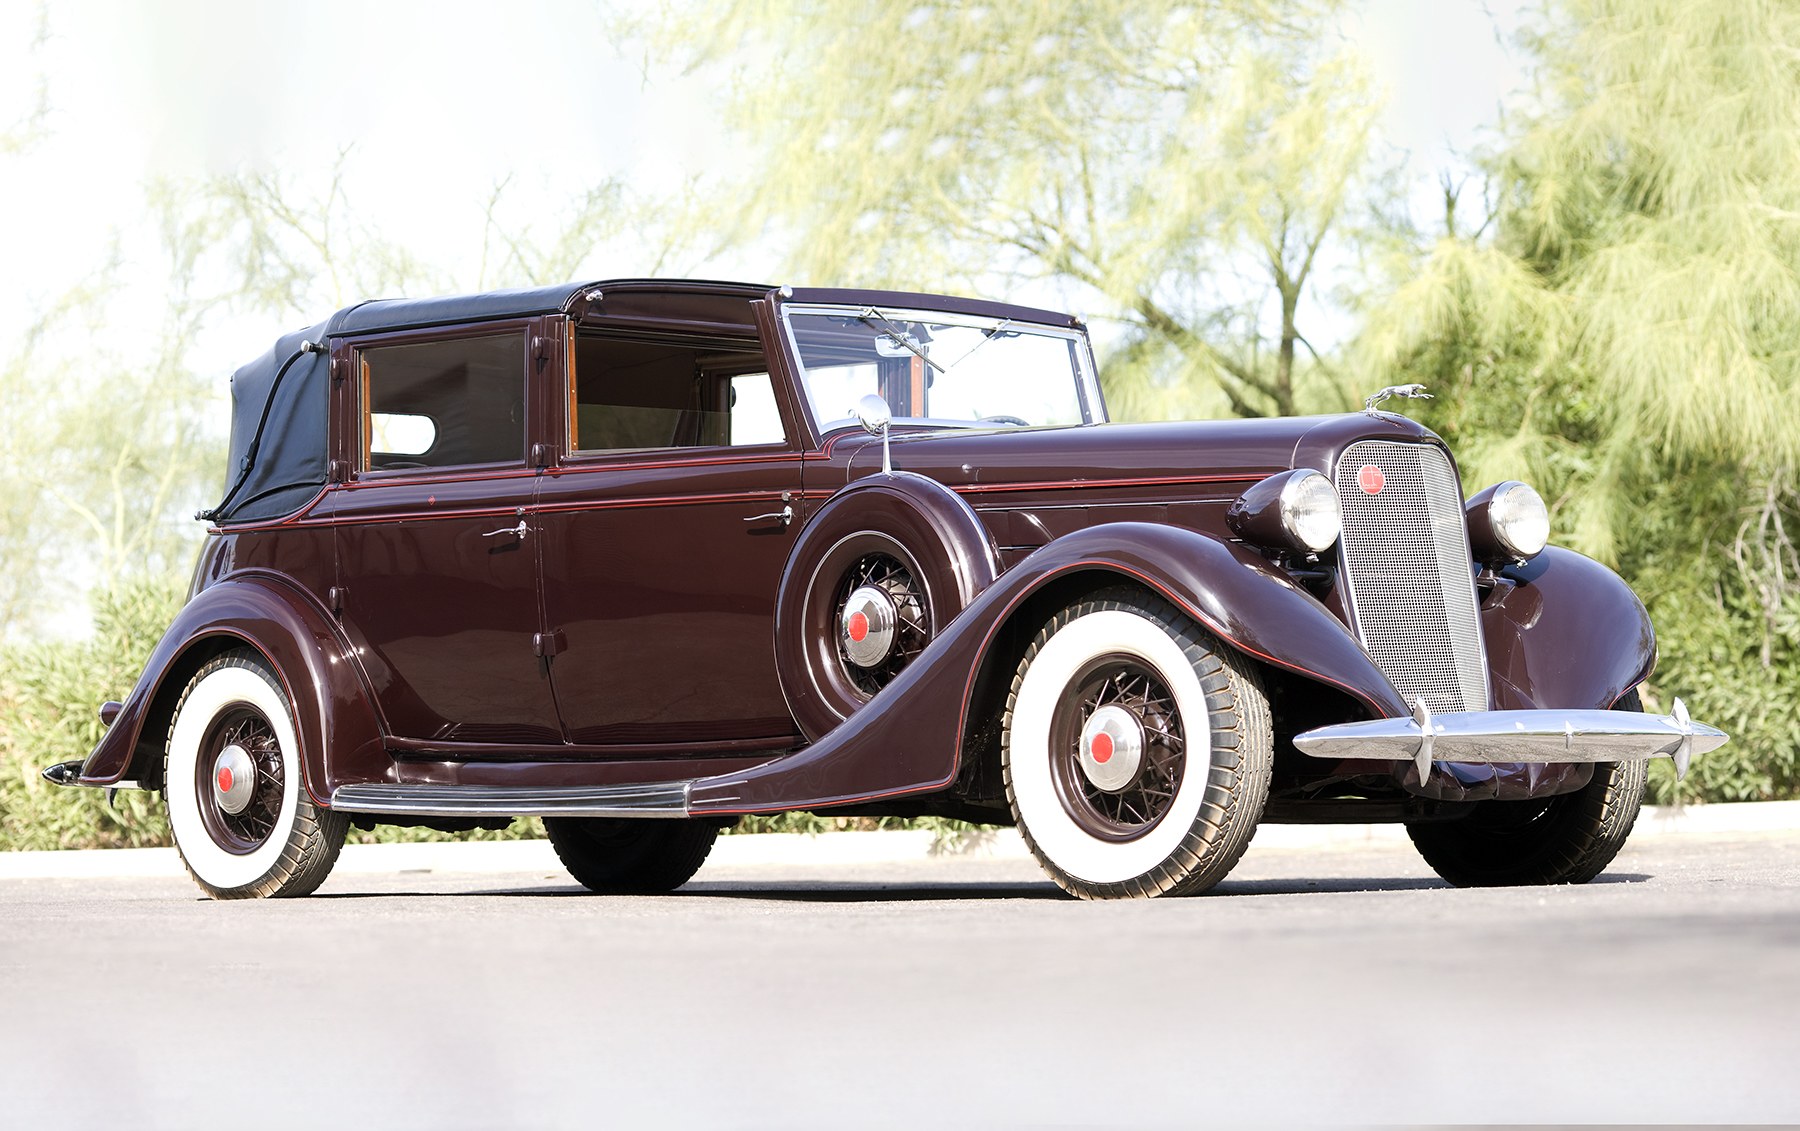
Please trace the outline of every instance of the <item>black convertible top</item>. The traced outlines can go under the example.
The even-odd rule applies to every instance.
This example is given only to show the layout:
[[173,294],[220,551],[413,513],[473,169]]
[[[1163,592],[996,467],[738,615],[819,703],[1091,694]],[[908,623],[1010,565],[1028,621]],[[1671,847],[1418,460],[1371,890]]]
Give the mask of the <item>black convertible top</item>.
[[[346,307],[323,322],[280,338],[269,352],[237,370],[232,379],[233,414],[225,495],[219,504],[196,517],[220,523],[264,521],[291,514],[319,492],[327,482],[330,340],[343,336],[569,312],[578,315],[599,301],[596,289],[622,292],[606,305],[620,317],[671,317],[688,325],[746,331],[751,323],[734,305],[773,289],[766,285],[690,280],[616,279],[434,298],[373,300]],[[1068,322],[1068,315],[978,301],[880,291],[810,290],[785,292],[795,301],[928,302],[948,309],[977,311],[1035,321]],[[659,308],[677,294],[688,296],[679,315],[646,308],[653,294]]]
[[373,300],[346,307],[323,322],[280,338],[269,352],[237,370],[231,380],[233,407],[226,492],[221,504],[197,516],[216,522],[259,521],[292,513],[327,483],[328,433],[329,341],[332,337],[462,322],[561,313],[574,297],[594,287],[595,283],[567,283],[549,287],[420,299]]

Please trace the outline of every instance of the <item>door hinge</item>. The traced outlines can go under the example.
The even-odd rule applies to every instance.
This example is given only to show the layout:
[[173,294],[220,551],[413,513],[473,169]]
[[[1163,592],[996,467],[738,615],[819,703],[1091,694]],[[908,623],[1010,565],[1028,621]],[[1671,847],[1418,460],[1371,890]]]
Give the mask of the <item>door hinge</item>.
[[333,586],[328,589],[327,598],[333,616],[341,619],[346,591],[344,587]]
[[533,647],[534,655],[547,659],[561,653],[566,647],[566,636],[562,629],[549,632],[533,634]]

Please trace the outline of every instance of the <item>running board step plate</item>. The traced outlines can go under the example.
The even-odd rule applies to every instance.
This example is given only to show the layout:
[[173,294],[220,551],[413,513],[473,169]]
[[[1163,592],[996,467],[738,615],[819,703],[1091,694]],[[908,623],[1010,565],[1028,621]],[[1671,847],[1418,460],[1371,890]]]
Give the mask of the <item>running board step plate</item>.
[[342,786],[333,791],[330,808],[346,812],[449,817],[484,816],[653,817],[680,818],[688,816],[689,781],[664,783],[613,786],[554,788],[375,783]]

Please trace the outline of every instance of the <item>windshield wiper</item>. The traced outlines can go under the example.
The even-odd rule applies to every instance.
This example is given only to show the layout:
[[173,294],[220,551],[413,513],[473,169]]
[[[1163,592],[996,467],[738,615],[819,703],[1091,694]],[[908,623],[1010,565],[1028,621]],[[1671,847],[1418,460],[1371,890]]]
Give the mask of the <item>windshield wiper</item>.
[[[877,309],[871,306],[865,309],[859,320],[882,334],[918,357],[941,374],[947,372],[945,367],[931,359],[907,337],[895,330],[895,324]],[[871,318],[880,319],[882,325],[877,326]]]
[[949,368],[954,368],[960,365],[985,345],[999,337],[1006,336],[1004,332],[1011,323],[1012,319],[1005,319],[990,329],[982,331],[982,339],[973,346],[955,361],[950,363]]

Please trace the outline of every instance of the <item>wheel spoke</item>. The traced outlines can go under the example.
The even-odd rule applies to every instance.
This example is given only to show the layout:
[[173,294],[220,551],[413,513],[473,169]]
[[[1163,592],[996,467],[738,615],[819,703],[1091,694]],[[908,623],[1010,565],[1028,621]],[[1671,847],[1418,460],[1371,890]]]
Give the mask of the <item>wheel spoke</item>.
[[[1173,694],[1155,669],[1134,658],[1114,658],[1095,664],[1069,686],[1067,702],[1056,725],[1062,729],[1053,738],[1057,770],[1069,811],[1083,826],[1104,839],[1127,840],[1144,834],[1169,812],[1179,791],[1186,763],[1183,728]],[[1137,721],[1138,760],[1132,778],[1109,791],[1096,784],[1095,768],[1085,747],[1089,723],[1101,709],[1121,709]]]

